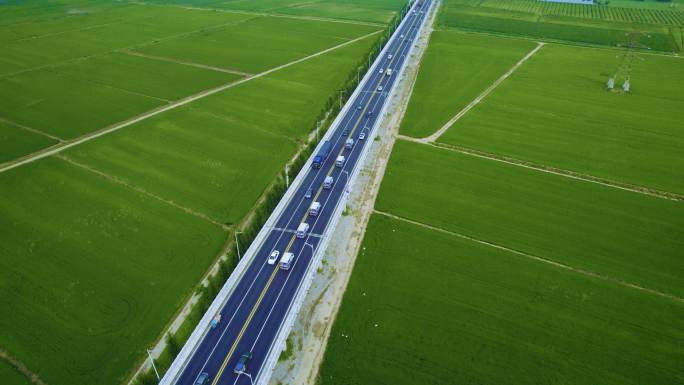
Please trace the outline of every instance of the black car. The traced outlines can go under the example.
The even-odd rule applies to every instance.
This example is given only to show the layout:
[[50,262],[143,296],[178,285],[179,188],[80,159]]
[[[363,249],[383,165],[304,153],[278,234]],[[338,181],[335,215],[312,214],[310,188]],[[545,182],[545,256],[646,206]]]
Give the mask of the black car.
[[368,116],[366,117],[371,117],[373,113],[373,112],[369,110],[370,111],[367,111],[366,115]]

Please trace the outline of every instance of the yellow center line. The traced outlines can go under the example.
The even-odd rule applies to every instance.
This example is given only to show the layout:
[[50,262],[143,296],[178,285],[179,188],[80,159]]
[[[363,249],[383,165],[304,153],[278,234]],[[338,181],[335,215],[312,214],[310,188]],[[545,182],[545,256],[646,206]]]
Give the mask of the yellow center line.
[[[212,385],[217,384],[242,337],[259,307],[259,306],[273,281],[279,269],[277,264],[254,305],[251,310],[237,337],[232,345],[223,362],[216,376],[212,382]],[[372,101],[372,96],[366,103],[366,104],[353,127],[349,132],[347,138],[348,140],[358,127]],[[396,54],[403,46],[406,41],[402,39],[387,67],[390,68],[396,58]],[[296,232],[291,238],[284,252],[288,253],[296,238]],[[315,202],[318,198],[323,189],[321,184],[311,202]],[[375,83],[371,90],[376,90],[378,84],[380,84],[384,78],[384,75],[378,78],[378,82]],[[331,175],[335,168],[335,162],[333,162],[328,171],[326,177]],[[308,208],[299,222],[302,223],[306,218],[308,214]],[[340,156],[345,150],[344,145],[336,156]],[[415,22],[420,18],[416,18],[412,23],[409,32]]]

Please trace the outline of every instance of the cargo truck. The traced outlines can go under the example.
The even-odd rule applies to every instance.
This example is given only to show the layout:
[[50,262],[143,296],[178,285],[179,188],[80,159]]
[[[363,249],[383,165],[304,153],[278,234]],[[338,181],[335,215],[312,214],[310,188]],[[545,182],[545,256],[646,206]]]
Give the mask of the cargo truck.
[[325,141],[321,147],[318,153],[314,156],[312,164],[313,168],[320,168],[321,166],[325,161],[329,155],[331,151],[332,147],[332,143],[329,141]]
[[309,210],[309,215],[313,216],[317,216],[318,215],[321,208],[321,206],[320,202],[313,202]]
[[281,260],[279,265],[281,270],[289,270],[294,259],[294,254],[290,252],[286,252],[288,253],[285,253]]
[[296,231],[296,237],[299,238],[305,238],[309,229],[309,224],[302,221]]

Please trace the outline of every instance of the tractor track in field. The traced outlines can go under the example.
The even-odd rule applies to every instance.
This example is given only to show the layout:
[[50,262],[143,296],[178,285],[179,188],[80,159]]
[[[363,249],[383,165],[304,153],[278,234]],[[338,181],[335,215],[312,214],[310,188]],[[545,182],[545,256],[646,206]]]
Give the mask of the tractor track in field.
[[0,348],[0,360],[2,360],[9,364],[11,367],[24,376],[34,385],[49,385],[41,379],[38,374],[31,371],[25,364],[14,357],[4,350]]
[[495,243],[438,227],[428,224],[406,218],[376,209],[374,213],[383,216],[449,235],[511,253],[529,259],[547,264],[586,276],[644,292],[681,303],[684,303],[684,298],[668,293],[663,292],[650,288],[634,284],[626,281],[562,263],[549,259],[514,249]]
[[127,55],[140,57],[155,60],[169,62],[182,65],[203,69],[219,72],[228,73],[247,77],[250,76],[254,76],[254,74],[245,72],[238,70],[229,68],[212,66],[188,61],[181,60],[169,57],[151,55],[124,49],[119,52],[123,53]]
[[207,221],[227,231],[230,227],[212,218],[205,214],[185,206],[183,206],[175,202],[152,193],[143,188],[126,181],[120,178],[113,176],[95,168],[76,161],[62,154],[54,156],[57,158],[77,167],[81,168],[106,179],[112,182],[123,186],[131,190],[142,194],[181,210],[189,214]]

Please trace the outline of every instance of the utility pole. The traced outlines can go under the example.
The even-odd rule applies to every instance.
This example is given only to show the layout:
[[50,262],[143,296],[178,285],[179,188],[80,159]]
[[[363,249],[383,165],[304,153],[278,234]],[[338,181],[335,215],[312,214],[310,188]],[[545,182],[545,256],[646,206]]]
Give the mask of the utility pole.
[[241,255],[240,251],[239,244],[238,234],[242,234],[242,232],[240,232],[236,231],[234,234],[236,242],[236,247],[238,256],[238,260],[241,260]]
[[154,360],[151,355],[150,349],[146,349],[147,353],[154,371],[156,376],[158,380],[158,382],[160,381],[160,377],[154,362]]
[[285,166],[286,185],[286,188],[289,188],[289,172],[288,174],[289,168],[287,163]]

